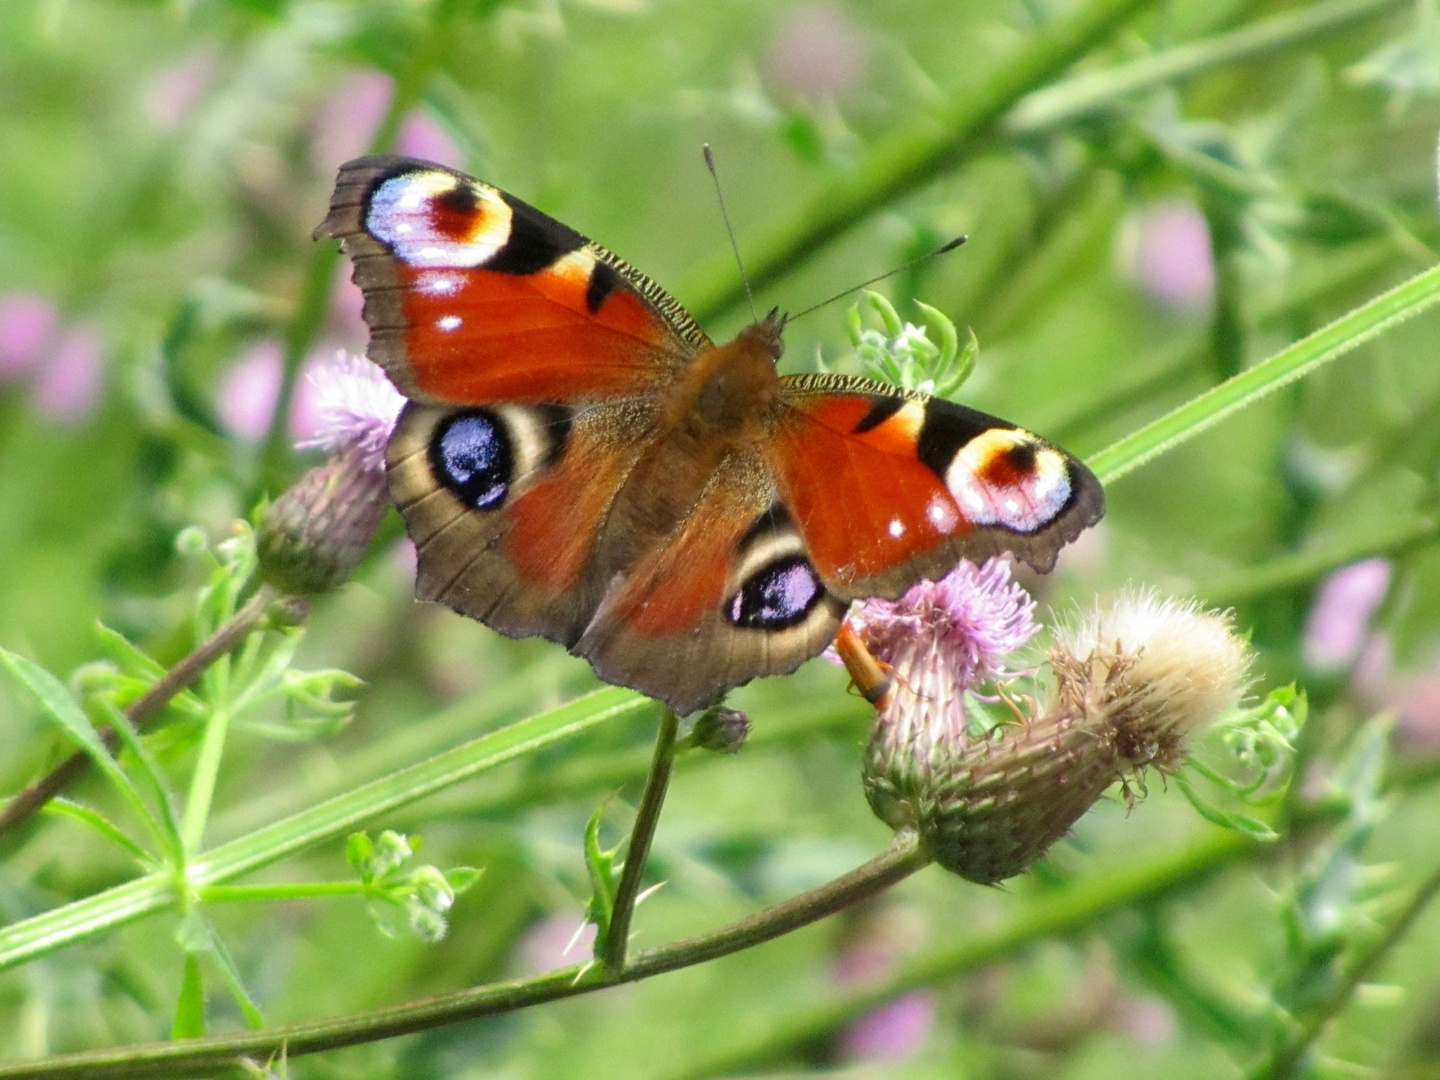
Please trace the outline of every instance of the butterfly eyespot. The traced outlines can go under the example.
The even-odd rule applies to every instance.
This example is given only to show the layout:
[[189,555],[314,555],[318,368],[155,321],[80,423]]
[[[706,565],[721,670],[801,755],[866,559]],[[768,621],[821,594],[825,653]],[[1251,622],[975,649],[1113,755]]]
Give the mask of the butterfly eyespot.
[[436,477],[468,506],[481,510],[492,510],[500,506],[508,495],[514,472],[514,455],[506,428],[498,416],[487,411],[478,410],[454,415],[437,428],[431,444],[431,459]]
[[803,621],[825,594],[815,570],[803,555],[788,555],[771,562],[748,577],[728,605],[728,614],[731,622],[739,627],[767,630],[779,630],[794,626]]

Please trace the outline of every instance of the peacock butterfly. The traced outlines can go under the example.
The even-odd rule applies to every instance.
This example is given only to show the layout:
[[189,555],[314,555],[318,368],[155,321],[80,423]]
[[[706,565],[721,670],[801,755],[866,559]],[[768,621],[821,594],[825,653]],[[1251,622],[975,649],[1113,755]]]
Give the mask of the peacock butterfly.
[[419,552],[417,591],[512,636],[544,635],[588,659],[602,679],[636,688],[684,713],[757,676],[789,672],[831,642],[850,600],[897,596],[921,578],[941,576],[959,561],[1010,552],[1042,572],[1052,567],[1059,549],[1103,514],[1103,489],[1083,463],[1028,431],[969,408],[867,379],[833,374],[777,375],[785,318],[774,311],[719,347],[662,287],[604,248],[505,192],[435,163],[374,155],[342,165],[326,220],[315,235],[340,239],[364,296],[371,355],[408,399],[388,445],[389,488]]

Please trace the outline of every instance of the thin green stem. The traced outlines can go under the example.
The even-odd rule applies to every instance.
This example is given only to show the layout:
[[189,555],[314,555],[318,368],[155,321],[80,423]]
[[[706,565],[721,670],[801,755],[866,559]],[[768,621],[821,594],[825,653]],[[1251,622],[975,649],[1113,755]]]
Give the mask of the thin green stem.
[[277,901],[335,896],[348,896],[365,894],[365,883],[357,881],[325,882],[280,883],[263,885],[220,885],[208,886],[195,890],[195,898],[203,904],[268,901]]
[[607,936],[602,944],[601,959],[606,968],[616,973],[624,971],[631,919],[673,769],[678,719],[673,710],[666,708],[661,717],[649,771],[629,841],[621,878],[617,888]]
[[[253,597],[212,635],[176,664],[145,693],[127,708],[126,715],[138,731],[164,709],[175,696],[187,689],[217,660],[242,645],[267,615],[280,594],[269,586],[263,584]],[[28,786],[11,799],[0,816],[0,836],[20,826],[88,770],[91,758],[81,750],[72,755],[44,777]],[[109,728],[100,733],[107,748],[113,752],[119,746],[119,737]]]
[[299,1055],[380,1040],[569,997],[687,967],[766,942],[872,897],[930,863],[929,856],[914,833],[901,833],[885,852],[845,876],[719,930],[637,955],[625,971],[596,965],[571,967],[526,980],[492,984],[343,1018],[211,1038],[186,1040],[59,1056],[0,1067],[0,1078],[37,1080],[67,1077],[101,1080],[145,1077],[188,1076],[236,1065],[241,1056]]
[[[318,843],[342,836],[365,822],[500,765],[574,737],[601,724],[652,712],[654,704],[629,690],[608,688],[472,741],[340,795],[192,858],[186,868],[186,886],[191,890],[224,883]],[[40,915],[0,928],[0,971],[174,906],[178,899],[173,874],[166,872],[150,874]]]
[[1269,394],[1309,374],[1405,320],[1440,302],[1440,267],[1433,267],[1357,308],[1259,364],[1223,382],[1089,458],[1087,463],[1104,484],[1109,484],[1161,454],[1189,440]]
[[1404,5],[1407,0],[1332,0],[1307,6],[1301,6],[1241,28],[1161,51],[1137,60],[1077,76],[1029,94],[1005,117],[1004,128],[1011,135],[1027,134],[1061,125],[1102,109],[1136,93],[1225,65],[1294,47],[1313,38]]
[[192,853],[198,851],[202,844],[227,739],[231,714],[228,707],[222,704],[212,709],[207,719],[187,796],[181,831],[185,851]]
[[[881,209],[930,182],[962,160],[998,128],[1002,118],[1024,95],[1051,80],[1138,12],[1153,5],[1156,0],[1090,0],[1069,13],[1054,19],[1037,31],[1011,56],[999,58],[979,85],[966,86],[939,115],[879,140],[858,167],[820,192],[794,220],[775,229],[747,250],[745,261],[753,288],[761,289]],[[701,321],[711,320],[744,302],[745,293],[727,256],[705,267],[681,294],[692,299],[692,310]]]
[[1284,1043],[1270,1058],[1248,1074],[1248,1080],[1282,1080],[1295,1074],[1302,1059],[1330,1022],[1344,1010],[1359,987],[1370,978],[1383,960],[1411,929],[1420,915],[1440,892],[1440,867],[1436,867],[1420,885],[1399,915],[1372,946],[1348,965],[1342,976],[1322,1003],[1302,1021],[1296,1034]]

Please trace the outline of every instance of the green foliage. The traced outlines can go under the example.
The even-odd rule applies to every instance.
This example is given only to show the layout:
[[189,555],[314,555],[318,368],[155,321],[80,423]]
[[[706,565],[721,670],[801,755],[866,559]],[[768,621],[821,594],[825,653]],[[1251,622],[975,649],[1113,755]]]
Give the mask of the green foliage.
[[[843,316],[825,308],[788,330],[787,372],[815,358],[1007,417],[1084,456],[1107,483],[1108,519],[1036,587],[1042,617],[1138,580],[1231,606],[1257,649],[1255,705],[1234,711],[1140,807],[1103,803],[1030,875],[989,891],[923,872],[860,909],[702,966],[568,1001],[320,1055],[292,1043],[247,1055],[250,1075],[316,1080],[398,1076],[676,1080],[745,1073],[1106,1077],[1421,1075],[1434,1070],[1435,922],[1416,917],[1440,853],[1432,713],[1440,618],[1440,395],[1435,138],[1440,119],[1436,2],[1389,0],[1254,5],[1196,0],[811,6],[437,0],[215,0],[186,4],[21,0],[0,11],[0,463],[0,791],[15,792],[78,751],[91,767],[38,817],[0,837],[0,1075],[101,1075],[14,1063],[50,1054],[344,1017],[488,983],[567,993],[600,983],[603,964],[546,977],[584,918],[606,943],[621,863],[601,845],[598,800],[639,796],[656,708],[543,641],[512,641],[413,600],[393,519],[351,585],[301,608],[265,594],[242,636],[142,723],[130,711],[256,598],[251,508],[284,490],[308,462],[287,450],[287,409],[243,409],[277,380],[281,402],[306,395],[303,367],[365,342],[333,247],[310,242],[342,158],[393,147],[443,156],[575,225],[651,273],[726,341],[744,302],[697,148],[712,141],[759,306],[798,310],[966,233],[962,251],[908,268]],[[680,754],[649,871],[666,885],[632,923],[633,954],[713,930],[849,873],[889,840],[867,811],[856,773],[870,711],[823,660],[732,695],[754,725],[740,754]],[[1338,661],[1315,659],[1318,585],[1336,569],[1378,556],[1391,576]],[[882,1065],[862,1061],[900,1015],[929,1025]],[[33,356],[8,323],[15,298],[42,302]]]

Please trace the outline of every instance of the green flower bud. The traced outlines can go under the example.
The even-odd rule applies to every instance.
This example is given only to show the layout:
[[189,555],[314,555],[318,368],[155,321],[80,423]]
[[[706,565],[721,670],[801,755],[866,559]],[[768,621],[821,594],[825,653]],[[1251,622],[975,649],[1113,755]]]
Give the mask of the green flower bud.
[[343,583],[367,551],[388,502],[385,473],[370,466],[370,454],[356,447],[336,453],[325,463],[312,469],[268,507],[257,535],[260,568],[265,581],[284,592],[304,595],[326,591]]

